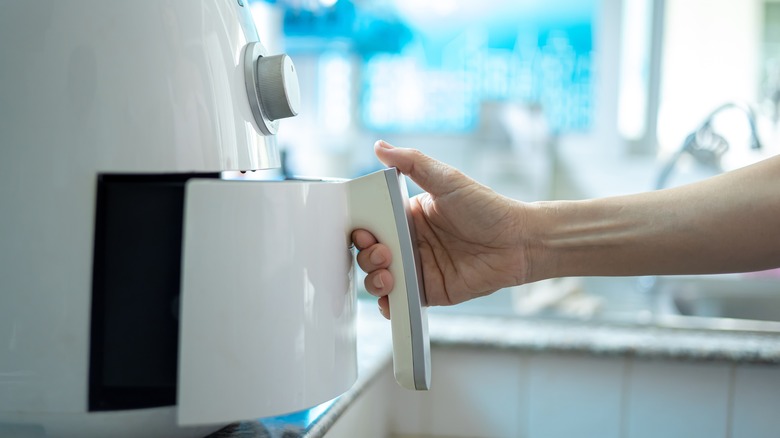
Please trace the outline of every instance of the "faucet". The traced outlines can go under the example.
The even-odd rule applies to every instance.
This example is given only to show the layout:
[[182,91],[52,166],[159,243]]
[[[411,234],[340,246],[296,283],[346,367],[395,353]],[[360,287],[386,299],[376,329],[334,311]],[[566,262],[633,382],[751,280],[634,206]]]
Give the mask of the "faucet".
[[746,117],[749,125],[751,140],[751,149],[758,150],[762,148],[757,132],[755,113],[749,105],[736,102],[727,102],[714,110],[707,116],[699,127],[686,137],[680,149],[669,159],[660,172],[655,185],[655,189],[661,189],[665,187],[671,174],[680,158],[685,154],[689,154],[698,162],[721,171],[721,158],[729,149],[729,143],[724,137],[714,131],[712,124],[716,116],[725,110],[734,109],[740,110]]

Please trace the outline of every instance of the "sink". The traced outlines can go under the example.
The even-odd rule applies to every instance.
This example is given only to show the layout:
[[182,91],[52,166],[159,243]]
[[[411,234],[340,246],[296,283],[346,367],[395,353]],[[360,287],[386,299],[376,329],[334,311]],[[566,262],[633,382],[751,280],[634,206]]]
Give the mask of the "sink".
[[654,287],[656,322],[660,325],[691,328],[756,331],[780,332],[780,278],[773,275],[749,274],[730,274],[726,275],[680,276],[659,277]]

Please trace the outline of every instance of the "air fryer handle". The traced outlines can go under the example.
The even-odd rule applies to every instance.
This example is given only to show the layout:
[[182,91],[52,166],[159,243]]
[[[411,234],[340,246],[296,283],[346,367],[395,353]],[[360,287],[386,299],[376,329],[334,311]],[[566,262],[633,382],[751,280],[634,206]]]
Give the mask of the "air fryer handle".
[[427,315],[421,270],[414,237],[414,226],[410,213],[408,193],[403,175],[393,167],[353,180],[349,182],[350,210],[352,229],[363,228],[373,233],[378,240],[389,248],[392,254],[392,262],[389,269],[394,279],[394,286],[389,296],[393,345],[394,374],[398,383],[406,389],[427,390],[430,386],[431,373]]

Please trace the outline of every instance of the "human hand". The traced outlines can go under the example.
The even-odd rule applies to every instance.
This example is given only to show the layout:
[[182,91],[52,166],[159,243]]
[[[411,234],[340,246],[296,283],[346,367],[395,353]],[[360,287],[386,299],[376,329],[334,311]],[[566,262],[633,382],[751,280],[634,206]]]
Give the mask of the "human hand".
[[[529,205],[502,196],[468,177],[456,169],[412,149],[396,148],[383,141],[378,141],[374,147],[376,155],[387,166],[396,167],[426,191],[410,200],[411,213],[416,231],[416,244],[419,250],[424,285],[428,305],[451,305],[489,294],[501,288],[526,282],[529,278],[528,247],[523,236]],[[395,282],[387,267],[392,263],[390,251],[368,231],[360,229],[353,232],[352,239],[359,252],[357,258],[358,265],[368,274],[365,283],[366,290],[379,298],[380,311],[386,318],[390,318],[388,296]]]

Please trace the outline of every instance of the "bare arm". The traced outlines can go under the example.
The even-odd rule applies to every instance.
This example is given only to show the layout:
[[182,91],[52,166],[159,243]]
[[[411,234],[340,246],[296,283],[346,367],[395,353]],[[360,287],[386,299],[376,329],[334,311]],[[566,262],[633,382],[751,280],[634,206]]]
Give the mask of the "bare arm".
[[625,196],[582,201],[557,201],[532,204],[528,223],[531,237],[528,242],[531,255],[528,280],[577,275],[617,275],[692,274],[751,271],[780,266],[780,157],[773,157],[754,165],[683,187]]
[[[780,267],[780,156],[701,182],[677,188],[626,196],[577,201],[557,201],[526,203],[501,196],[458,171],[415,150],[396,148],[379,141],[374,150],[385,164],[397,167],[427,192],[414,198],[411,204],[427,297],[429,305],[451,305],[491,293],[500,288],[551,278],[569,276],[612,276],[741,272]],[[361,268],[367,272],[366,289],[378,297],[383,314],[388,315],[387,295],[392,289],[394,280],[387,268],[392,261],[389,250],[367,230],[354,230],[353,240],[360,251],[357,259]]]

